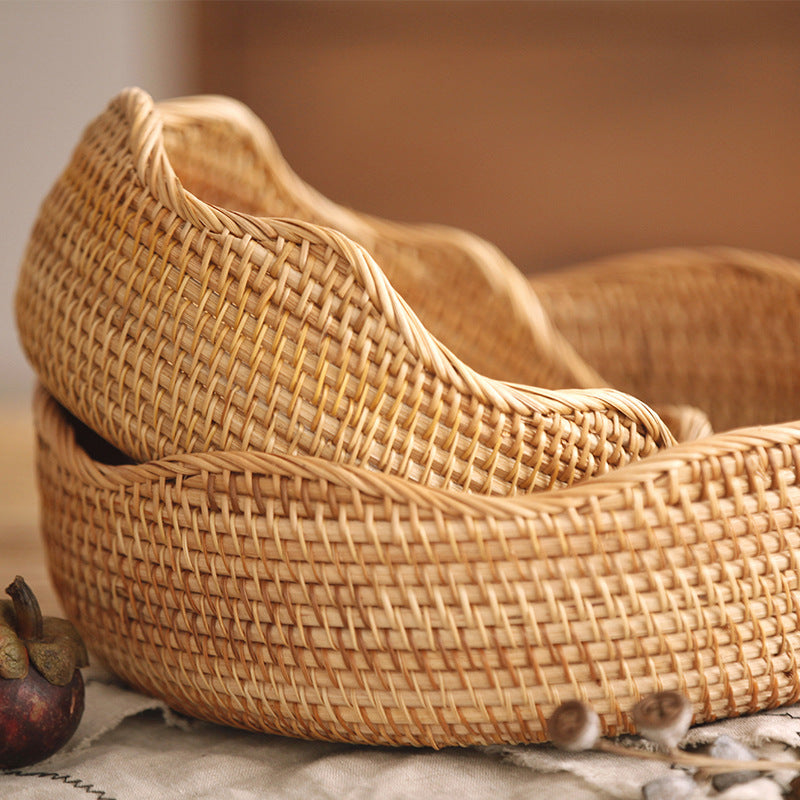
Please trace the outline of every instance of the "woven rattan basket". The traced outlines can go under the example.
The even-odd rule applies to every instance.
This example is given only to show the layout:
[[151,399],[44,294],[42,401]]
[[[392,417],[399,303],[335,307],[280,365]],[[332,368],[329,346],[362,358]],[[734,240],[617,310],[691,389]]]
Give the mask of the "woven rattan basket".
[[141,464],[108,465],[92,457],[97,444],[43,391],[36,402],[43,529],[54,584],[69,614],[98,655],[129,683],[194,716],[263,731],[354,742],[429,745],[529,742],[544,739],[544,721],[559,702],[576,696],[592,702],[609,734],[630,729],[627,713],[643,692],[675,688],[690,697],[697,723],[796,701],[800,696],[796,655],[800,644],[800,484],[800,426],[753,428],[681,446],[571,488],[513,498],[485,497],[424,487],[406,480],[310,457],[228,452],[180,455]]
[[800,265],[796,261],[769,254],[717,247],[697,249],[673,249],[619,256],[532,278],[531,284],[555,326],[608,381],[646,401],[661,404],[692,404],[706,412],[715,430],[800,419]]
[[[23,261],[16,306],[21,341],[44,386],[75,415],[125,453],[141,461],[181,452],[246,449],[311,455],[364,466],[431,485],[502,494],[570,484],[675,443],[669,429],[647,405],[615,390],[550,391],[500,383],[479,375],[434,339],[368,252],[338,231],[303,222],[260,217],[234,209],[268,212],[278,160],[265,130],[229,100],[180,101],[157,108],[145,93],[134,89],[119,96],[85,133],[69,165],[44,202]],[[478,258],[481,240],[443,231],[437,250],[430,229],[407,229],[410,245],[391,247],[371,229],[365,233],[380,243],[395,278],[414,288],[412,302],[435,320],[452,345],[474,355],[476,330],[485,350],[518,361],[520,345],[531,367],[519,374],[575,382],[594,374],[550,326],[528,284],[500,259]],[[417,251],[427,247],[442,263],[447,252],[457,261],[446,270],[433,262],[424,281]],[[187,184],[232,208],[213,205],[186,190],[173,165],[181,164]],[[253,208],[265,185],[264,207]],[[306,192],[322,210],[329,205]],[[489,292],[487,275],[500,287]],[[274,203],[285,213],[290,201]],[[518,293],[514,304],[499,300]],[[474,320],[463,309],[478,309]]]
[[[629,730],[627,712],[642,693],[664,687],[686,692],[700,722],[797,700],[798,590],[799,426],[752,428],[679,446],[651,406],[602,384],[601,373],[666,406],[685,438],[708,432],[707,418],[681,404],[705,405],[713,391],[688,379],[676,387],[655,353],[676,366],[689,350],[672,341],[669,314],[639,312],[632,298],[650,288],[650,308],[676,294],[665,269],[651,281],[653,259],[671,260],[687,280],[713,272],[727,288],[716,300],[766,309],[773,292],[796,292],[795,266],[728,250],[648,255],[526,282],[490,244],[455,230],[388,223],[341,209],[293,176],[263,126],[238,104],[218,97],[155,103],[140,90],[128,90],[91,124],[40,211],[22,267],[16,309],[22,343],[42,382],[36,401],[42,522],[53,581],[66,610],[97,654],[131,684],[190,714],[251,729],[344,741],[435,746],[542,740],[545,719],[560,700],[582,696],[601,713],[606,732]],[[749,339],[722,313],[697,360],[710,365]],[[738,409],[733,378],[708,406],[721,421],[758,414],[756,403]],[[792,407],[792,399],[774,398],[794,377],[764,383],[763,398],[769,419]],[[757,354],[743,350],[742,368],[726,368],[750,387],[764,380]],[[673,302],[700,319],[708,296],[688,291]],[[788,336],[780,352],[798,364],[795,338]],[[765,318],[764,337],[779,326]]]

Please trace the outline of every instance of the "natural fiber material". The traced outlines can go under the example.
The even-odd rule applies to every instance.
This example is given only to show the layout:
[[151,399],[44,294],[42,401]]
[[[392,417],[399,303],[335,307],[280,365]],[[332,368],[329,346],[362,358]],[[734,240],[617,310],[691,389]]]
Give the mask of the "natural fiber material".
[[92,445],[51,398],[41,391],[36,402],[43,529],[55,584],[67,612],[102,658],[126,681],[190,714],[243,727],[313,738],[429,746],[542,740],[545,720],[559,702],[576,696],[592,703],[610,734],[630,729],[629,711],[643,693],[676,688],[690,698],[698,722],[750,712],[800,699],[798,596],[800,426],[765,427],[718,435],[676,448],[572,488],[517,498],[482,497],[427,488],[398,478],[308,457],[232,452],[182,455],[143,464],[108,465],[92,459]]
[[716,431],[762,423],[776,423],[800,418],[800,264],[793,260],[763,253],[716,247],[693,249],[673,249],[623,255],[532,278],[531,284],[557,329],[565,335],[581,355],[612,384],[649,402],[692,404],[707,413]]
[[[15,309],[24,349],[47,389],[74,414],[124,452],[141,461],[174,453],[248,449],[262,452],[312,455],[405,477],[422,484],[501,494],[567,485],[647,455],[675,442],[668,428],[646,404],[614,390],[552,391],[508,385],[484,378],[438,344],[367,251],[340,232],[305,222],[266,218],[272,198],[291,180],[271,148],[267,133],[236,105],[219,99],[183,101],[157,108],[141,90],[121,94],[85,133],[69,165],[42,205],[22,267]],[[413,303],[439,324],[451,345],[475,356],[477,338],[494,337],[482,361],[508,359],[507,369],[526,376],[587,378],[593,373],[550,328],[528,285],[506,262],[476,256],[491,247],[465,234],[442,232],[435,247],[431,229],[407,229],[408,242],[401,246],[401,232],[385,222],[383,235],[360,218],[335,208],[306,188],[304,212],[314,206],[346,228],[359,225],[379,246],[395,280],[414,290]],[[524,328],[527,351],[514,352],[514,341]],[[175,169],[181,169],[187,183],[211,200],[189,193]],[[421,258],[429,253],[439,258],[423,270]],[[467,296],[476,315],[462,313]],[[484,291],[487,309],[476,299]]]
[[[162,123],[161,131],[166,155],[185,189],[204,201],[257,216],[290,217],[334,228],[369,251],[394,289],[407,301],[426,329],[481,375],[524,384],[552,388],[603,386],[604,382],[551,326],[538,300],[517,268],[493,245],[465,231],[437,225],[400,224],[356,212],[333,203],[300,179],[285,161],[269,131],[246,107],[229,98],[201,96],[156,104],[155,110]],[[491,332],[491,346],[487,346],[487,332]]]
[[[630,730],[629,710],[645,692],[673,688],[688,695],[699,723],[798,700],[800,493],[800,425],[735,430],[676,447],[668,425],[644,402],[603,385],[601,373],[652,398],[683,438],[709,433],[706,407],[718,424],[756,414],[760,383],[769,420],[794,408],[796,338],[784,335],[776,349],[787,374],[768,355],[784,317],[768,311],[797,289],[793,265],[730,251],[671,252],[526,282],[490,244],[455,230],[387,223],[337,207],[292,175],[263,126],[238,104],[216,97],[155,104],[140,90],[128,90],[87,129],[67,169],[43,203],[24,261],[15,308],[23,345],[42,382],[36,402],[43,532],[55,588],[88,643],[124,679],[189,714],[250,729],[353,742],[434,746],[542,741],[546,719],[560,702],[578,696],[594,705],[608,734]],[[691,320],[699,335],[678,334],[673,320]],[[710,297],[723,308],[702,328]],[[748,369],[719,363],[741,354]],[[475,370],[537,387],[498,382]]]

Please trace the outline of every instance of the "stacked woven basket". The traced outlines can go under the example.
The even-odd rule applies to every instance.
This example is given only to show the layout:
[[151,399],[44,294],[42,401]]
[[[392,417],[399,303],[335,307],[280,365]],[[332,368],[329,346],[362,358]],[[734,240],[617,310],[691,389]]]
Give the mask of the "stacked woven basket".
[[[22,344],[42,383],[35,400],[42,527],[54,584],[68,614],[97,655],[127,682],[190,715],[261,731],[356,742],[441,746],[542,741],[546,718],[564,699],[584,698],[600,713],[607,734],[631,729],[627,711],[645,692],[674,688],[689,696],[698,722],[789,703],[800,696],[795,650],[800,646],[800,423],[774,424],[800,416],[800,268],[784,259],[728,250],[673,251],[626,257],[527,281],[493,246],[459,230],[384,222],[336,206],[296,178],[265,129],[243,106],[223,98],[191,98],[156,104],[141,90],[127,90],[91,124],[40,210],[22,266],[16,309]],[[711,425],[722,430],[758,422],[766,425],[711,436]]]

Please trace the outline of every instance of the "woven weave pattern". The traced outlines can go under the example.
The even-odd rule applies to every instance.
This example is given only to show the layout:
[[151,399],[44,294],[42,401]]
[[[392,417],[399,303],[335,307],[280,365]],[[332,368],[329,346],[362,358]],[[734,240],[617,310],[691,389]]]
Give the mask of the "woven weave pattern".
[[[674,251],[633,256],[527,281],[490,245],[466,233],[429,226],[400,225],[357,214],[326,200],[292,174],[264,127],[239,105],[223,98],[191,98],[156,105],[140,90],[127,90],[91,125],[41,208],[23,263],[15,307],[22,343],[41,381],[35,401],[42,525],[52,578],[67,613],[96,652],[122,678],[191,715],[255,730],[354,742],[440,746],[541,741],[547,718],[559,703],[578,696],[594,705],[608,734],[631,730],[628,710],[648,691],[674,688],[689,696],[698,723],[800,700],[796,654],[800,641],[800,423],[766,426],[711,435],[706,409],[716,426],[799,417],[797,312],[800,268],[792,262],[729,250]],[[658,409],[606,385],[604,378],[659,404]]]
[[44,202],[23,263],[16,306],[22,344],[45,386],[75,415],[123,451],[141,461],[179,452],[249,449],[265,452],[308,454],[402,476],[424,484],[501,494],[569,484],[647,455],[675,441],[654,411],[634,398],[612,390],[551,391],[506,385],[481,377],[437,343],[365,250],[334,230],[304,222],[259,218],[204,203],[183,190],[163,146],[163,121],[145,94],[128,90],[88,128],[67,169]]
[[676,688],[692,699],[697,723],[798,700],[798,593],[800,429],[796,426],[743,430],[681,447],[571,489],[514,499],[459,495],[316,459],[248,453],[189,454],[143,465],[106,466],[75,444],[74,427],[52,399],[40,392],[36,407],[44,530],[56,585],[70,615],[110,666],[132,684],[192,714],[243,727],[325,739],[432,746],[542,740],[545,719],[562,699],[585,697],[600,712],[607,733],[629,730],[628,711],[643,692]]
[[[491,244],[467,232],[441,226],[400,224],[358,213],[332,203],[299,178],[286,163],[267,129],[248,109],[227,97],[204,97],[174,100],[156,106],[163,123],[164,148],[185,189],[218,207],[235,209],[255,216],[290,217],[332,227],[368,249],[392,285],[409,304],[427,329],[481,375],[549,388],[604,386],[603,381],[554,329],[519,271]],[[491,332],[491,346],[487,346],[487,332]]]
[[770,254],[725,248],[675,249],[613,257],[532,279],[531,283],[554,323],[586,360],[614,385],[646,401],[662,403],[689,403],[705,410],[716,430],[800,418],[800,339],[797,316],[800,305],[800,263]]

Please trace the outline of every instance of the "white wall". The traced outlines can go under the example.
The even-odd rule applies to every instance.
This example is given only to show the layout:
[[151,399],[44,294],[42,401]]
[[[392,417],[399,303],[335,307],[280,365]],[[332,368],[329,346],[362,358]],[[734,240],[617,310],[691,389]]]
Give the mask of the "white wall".
[[178,2],[136,2],[129,0],[0,0],[0,231],[0,400],[27,396],[33,384],[33,374],[24,359],[17,340],[12,307],[18,265],[39,204],[67,160],[85,125],[125,86],[139,85],[158,99],[189,93],[190,74],[189,5]]

